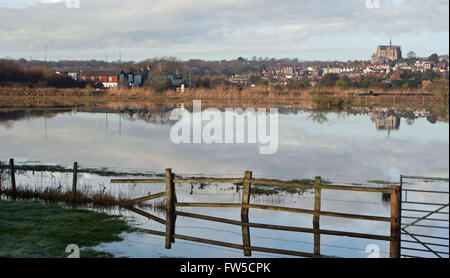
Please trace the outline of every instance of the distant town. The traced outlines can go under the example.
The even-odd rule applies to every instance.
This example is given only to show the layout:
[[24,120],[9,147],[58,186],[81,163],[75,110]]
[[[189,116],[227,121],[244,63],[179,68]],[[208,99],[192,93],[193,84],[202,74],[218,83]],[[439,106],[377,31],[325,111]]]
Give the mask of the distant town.
[[435,80],[448,80],[449,74],[449,55],[432,54],[428,57],[416,57],[415,53],[411,51],[404,55],[400,46],[394,46],[391,41],[388,45],[379,45],[370,60],[359,60],[342,62],[336,61],[300,61],[296,59],[273,59],[258,57],[247,59],[240,57],[235,60],[209,61],[196,60],[180,61],[174,58],[149,59],[141,62],[119,61],[110,62],[93,60],[89,61],[42,61],[21,59],[17,60],[0,60],[0,86],[18,83],[26,83],[33,87],[38,86],[62,87],[82,87],[90,85],[96,88],[127,88],[142,87],[151,88],[157,91],[163,91],[171,89],[184,91],[188,89],[224,87],[238,89],[259,86],[270,86],[276,89],[305,89],[319,85],[328,86],[336,86],[346,90],[353,87],[363,89],[371,87],[410,89],[426,87],[429,83]]

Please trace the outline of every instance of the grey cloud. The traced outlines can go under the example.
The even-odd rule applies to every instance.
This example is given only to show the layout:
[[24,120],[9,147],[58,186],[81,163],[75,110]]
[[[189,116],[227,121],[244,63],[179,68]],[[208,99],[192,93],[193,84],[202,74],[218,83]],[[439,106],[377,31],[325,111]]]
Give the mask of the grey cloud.
[[202,44],[212,45],[233,44],[247,45],[255,41],[265,43],[302,41],[313,36],[317,36],[360,32],[379,33],[393,33],[448,30],[448,1],[437,0],[427,1],[411,0],[407,1],[382,1],[381,9],[368,9],[365,5],[365,0],[296,1],[292,0],[278,1],[271,0],[215,1],[201,1],[197,0],[183,1],[146,1],[130,0],[125,2],[116,0],[101,0],[85,1],[81,0],[81,9],[67,9],[63,2],[55,4],[39,4],[35,7],[15,10],[0,8],[0,17],[3,21],[0,27],[0,46],[5,49],[40,49],[48,40],[59,49],[89,49],[123,45],[162,47]]

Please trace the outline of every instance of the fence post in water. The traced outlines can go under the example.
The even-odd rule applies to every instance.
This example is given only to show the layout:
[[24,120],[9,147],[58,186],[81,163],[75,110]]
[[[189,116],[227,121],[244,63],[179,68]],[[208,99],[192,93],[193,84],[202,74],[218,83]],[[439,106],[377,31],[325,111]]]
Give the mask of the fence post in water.
[[175,214],[175,186],[173,180],[174,176],[171,169],[166,169],[165,173],[166,175],[166,237],[165,248],[170,250],[171,245],[174,241],[175,219],[174,212]]
[[[250,200],[251,188],[251,184],[250,180],[252,179],[252,172],[250,171],[246,171],[245,174],[244,178],[242,202],[243,205],[248,204],[249,204]],[[249,226],[246,226],[242,225],[243,244],[244,248],[244,256],[251,256],[251,250],[249,250],[249,248],[251,244],[250,239],[250,231]],[[244,206],[241,210],[241,219],[242,223],[248,223],[249,221],[249,208],[244,208]]]
[[[243,188],[242,204],[249,204],[250,198],[251,184],[250,179],[252,179],[252,173],[251,171],[247,171],[245,172]],[[247,214],[248,214],[248,207],[244,212]]]
[[16,187],[15,174],[14,159],[11,158],[10,161],[10,172],[11,180],[12,194],[13,200],[16,200],[17,196],[17,191]]
[[390,258],[400,258],[400,237],[401,233],[400,232],[400,223],[401,213],[400,209],[401,201],[401,188],[398,186],[390,186],[395,191],[391,195],[390,202],[391,206],[390,210],[391,218],[391,231],[390,254]]
[[320,254],[320,222],[321,200],[321,177],[316,177],[315,179],[314,190],[315,194],[314,205],[313,228],[314,232],[314,256],[319,258]]
[[77,189],[77,183],[78,167],[78,163],[76,162],[74,162],[73,171],[73,180],[72,191],[73,197],[72,201],[74,202],[76,201]]

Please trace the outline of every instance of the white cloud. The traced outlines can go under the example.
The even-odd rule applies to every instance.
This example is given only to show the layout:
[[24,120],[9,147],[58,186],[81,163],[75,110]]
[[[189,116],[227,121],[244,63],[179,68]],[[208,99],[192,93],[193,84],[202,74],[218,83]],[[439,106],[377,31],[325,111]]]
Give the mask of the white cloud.
[[65,2],[65,0],[0,0],[0,8],[21,9],[22,9],[30,7],[34,7],[38,5],[39,4],[52,4],[56,3]]

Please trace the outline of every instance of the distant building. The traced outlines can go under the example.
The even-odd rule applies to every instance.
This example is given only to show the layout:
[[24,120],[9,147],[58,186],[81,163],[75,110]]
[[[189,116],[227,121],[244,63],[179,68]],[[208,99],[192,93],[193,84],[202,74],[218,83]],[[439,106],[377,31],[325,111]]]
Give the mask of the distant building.
[[156,81],[160,83],[161,84],[168,84],[170,87],[175,88],[181,88],[183,85],[185,89],[187,85],[187,83],[184,77],[180,75],[167,71],[164,71],[156,73]]
[[385,64],[393,61],[397,61],[401,59],[402,58],[402,54],[401,47],[399,46],[393,46],[391,40],[390,45],[386,46],[387,45],[382,45],[378,46],[377,51],[377,53],[373,55],[371,60],[373,64]]
[[397,71],[404,70],[414,70],[412,69],[416,66],[412,67],[414,66],[407,64],[409,63],[402,62],[401,63],[397,63],[394,67],[394,71],[399,72]]
[[177,88],[181,88],[181,85],[185,83],[183,76],[176,74],[171,73],[173,72],[162,72],[159,76],[158,78],[159,82],[163,83],[167,81],[169,81],[172,87]]
[[148,74],[148,70],[146,70],[142,69],[138,71],[131,67],[130,71],[121,71],[119,77],[119,81],[121,85],[122,86],[126,86],[130,88],[135,87],[139,87],[143,86],[144,78],[145,75]]
[[118,72],[114,71],[87,71],[89,72],[85,72],[80,75],[80,79],[85,80],[90,80],[102,83],[104,88],[114,88],[118,87],[119,83],[119,76]]
[[323,68],[323,74],[340,73],[343,71],[342,68],[338,67],[332,67],[334,68],[326,67],[328,68]]
[[443,55],[439,56],[439,62],[441,63],[443,62],[448,63],[449,61],[449,55]]
[[375,123],[377,131],[378,130],[399,130],[400,126],[400,117],[399,117],[395,115],[378,115],[375,113],[370,113],[370,117],[371,121]]
[[424,61],[422,64],[424,72],[425,71],[432,70],[433,68],[433,63],[428,61]]

